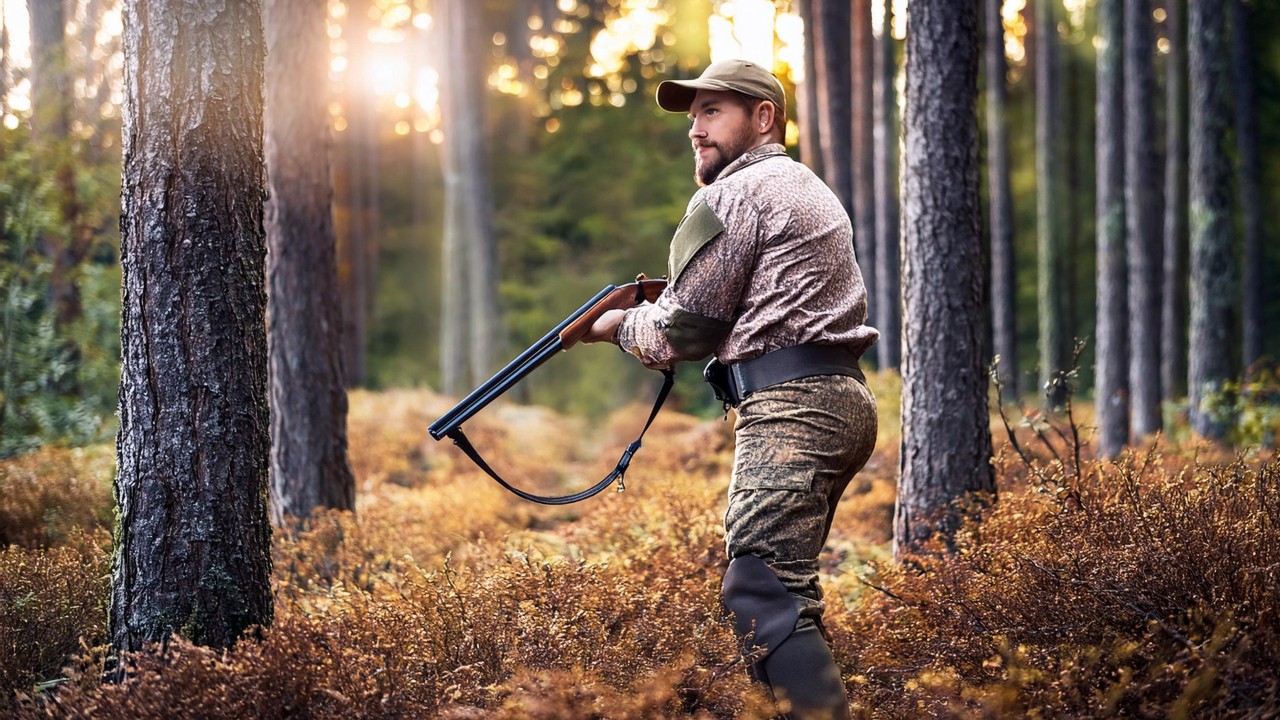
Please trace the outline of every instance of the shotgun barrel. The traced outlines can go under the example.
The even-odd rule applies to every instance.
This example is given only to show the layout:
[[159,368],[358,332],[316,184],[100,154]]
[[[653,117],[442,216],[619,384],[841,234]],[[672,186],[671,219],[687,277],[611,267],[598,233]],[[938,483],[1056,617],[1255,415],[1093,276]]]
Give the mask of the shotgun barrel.
[[561,349],[563,345],[560,339],[560,333],[589,311],[618,287],[612,284],[607,286],[492,377],[469,394],[461,401],[429,426],[428,431],[432,438],[439,441],[522,379]]

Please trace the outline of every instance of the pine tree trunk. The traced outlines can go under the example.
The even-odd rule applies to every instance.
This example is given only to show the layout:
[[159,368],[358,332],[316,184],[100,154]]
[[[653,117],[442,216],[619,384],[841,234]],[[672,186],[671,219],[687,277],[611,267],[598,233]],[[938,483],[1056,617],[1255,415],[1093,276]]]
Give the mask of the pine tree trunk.
[[446,393],[460,392],[469,369],[472,385],[487,378],[495,355],[498,322],[496,253],[490,218],[490,195],[484,139],[485,120],[482,73],[476,49],[483,46],[475,12],[459,0],[449,0],[440,5],[439,16],[450,57],[476,60],[450,63],[441,91],[443,129],[448,139],[443,149],[445,186],[445,332],[442,368]]
[[1263,286],[1265,266],[1263,251],[1263,232],[1257,93],[1253,67],[1254,57],[1250,35],[1250,12],[1243,0],[1232,0],[1232,62],[1234,81],[1236,143],[1239,160],[1239,186],[1243,236],[1243,306],[1242,327],[1243,345],[1242,364],[1246,369],[1261,359],[1264,353],[1263,309]]
[[[1035,0],[1036,151],[1038,256],[1037,261],[1040,376],[1041,386],[1047,388],[1055,374],[1068,369],[1069,357],[1066,330],[1064,326],[1066,266],[1061,228],[1056,210],[1061,197],[1060,187],[1062,140],[1059,95],[1059,44],[1055,3],[1051,0]],[[1049,391],[1048,403],[1049,407],[1059,407],[1066,399],[1059,387]]]
[[62,0],[28,0],[32,63],[30,68],[33,136],[39,146],[37,157],[40,172],[54,178],[58,203],[58,230],[42,231],[40,242],[45,254],[51,262],[50,287],[58,324],[64,326],[81,317],[83,313],[77,274],[90,249],[92,233],[82,222],[83,209],[76,186],[73,149],[70,136],[71,116],[73,100],[66,48],[66,15]]
[[347,126],[335,142],[334,190],[342,205],[341,221],[337,227],[337,245],[344,359],[345,383],[350,388],[361,386],[367,382],[366,353],[368,338],[370,283],[370,258],[376,256],[377,243],[372,222],[375,209],[370,206],[371,192],[376,199],[376,189],[370,187],[377,177],[370,167],[372,153],[376,153],[376,142],[369,141],[376,133],[372,112],[376,99],[365,78],[369,77],[370,0],[354,0],[347,4],[347,20],[343,29],[351,59],[346,73],[342,103]]
[[1016,282],[1014,252],[1013,200],[1011,186],[1007,111],[1007,62],[1005,54],[1004,30],[1001,12],[1002,0],[985,0],[985,50],[988,174],[991,243],[990,250],[991,276],[990,297],[993,326],[993,350],[1000,358],[997,375],[1009,398],[1016,399],[1019,395],[1016,312]]
[[1124,42],[1124,0],[1098,0],[1097,112],[1097,195],[1096,204],[1097,245],[1096,258],[1097,291],[1095,400],[1098,431],[1098,455],[1103,458],[1114,457],[1129,441],[1129,295],[1127,290],[1125,177],[1124,128],[1125,99],[1123,70]]
[[[868,271],[863,274],[868,297],[872,302],[879,297],[876,286],[879,249],[876,244],[874,181],[875,176],[873,71],[874,41],[871,25],[871,0],[855,0],[852,4],[851,32],[852,44],[851,68],[852,78],[852,116],[851,127],[853,214],[854,243],[859,264]],[[882,309],[871,303],[868,321],[873,325],[881,325]],[[877,347],[877,365],[883,369],[884,346]]]
[[818,74],[816,67],[816,40],[813,7],[815,0],[798,0],[797,6],[805,31],[805,71],[803,79],[796,87],[797,110],[796,114],[799,127],[799,136],[801,161],[820,177],[824,177],[820,144],[818,96],[816,85]]
[[265,141],[269,186],[266,220],[268,244],[268,329],[271,418],[271,505],[273,522],[283,526],[286,516],[305,520],[316,507],[354,510],[354,479],[347,458],[347,412],[339,298],[331,290],[337,283],[336,243],[332,215],[332,189],[330,179],[326,7],[309,0],[265,0],[264,17],[267,43]]
[[883,27],[874,47],[874,189],[876,246],[875,289],[876,326],[880,333],[877,359],[880,369],[897,369],[901,361],[901,252],[898,173],[900,148],[898,123],[896,78],[897,74],[896,49],[892,31],[892,7],[887,5]]
[[983,363],[985,334],[976,118],[978,47],[977,1],[913,0],[908,20],[904,128],[903,328],[904,332],[901,459],[894,533],[894,558],[917,551],[934,532],[950,538],[962,516],[953,501],[974,493],[994,493],[987,399],[987,376]]
[[1187,390],[1187,323],[1188,203],[1187,157],[1188,153],[1187,114],[1186,0],[1166,0],[1166,30],[1169,42],[1169,51],[1166,58],[1166,123],[1165,194],[1163,232],[1163,262],[1161,340],[1161,387],[1166,401],[1185,397]]
[[1195,1],[1190,3],[1188,45],[1190,102],[1189,123],[1190,156],[1189,163],[1190,237],[1191,242],[1189,399],[1192,430],[1209,438],[1223,438],[1227,427],[1224,419],[1211,414],[1204,402],[1232,376],[1232,331],[1235,319],[1233,309],[1239,291],[1238,276],[1232,240],[1231,166],[1227,144],[1231,126],[1230,90],[1231,73],[1227,23],[1228,8],[1224,3]]
[[263,67],[265,50],[259,2],[231,2],[220,8],[161,0],[138,0],[124,4],[125,103],[123,108],[122,259],[122,365],[116,494],[118,523],[110,613],[110,638],[117,651],[133,651],[176,632],[199,644],[227,648],[250,626],[272,622],[270,527],[266,503],[270,446],[267,377],[263,152]]
[[1125,0],[1124,19],[1124,93],[1125,211],[1127,238],[1130,353],[1129,368],[1131,431],[1136,440],[1160,430],[1161,425],[1160,408],[1161,394],[1159,385],[1161,250],[1159,231],[1160,213],[1159,177],[1154,145],[1157,128],[1155,116],[1154,31],[1151,0]]
[[822,159],[823,179],[840,200],[850,218],[854,218],[852,166],[852,80],[850,44],[851,16],[850,3],[846,0],[813,0],[814,17],[813,38],[815,49],[815,86],[817,94],[819,137]]

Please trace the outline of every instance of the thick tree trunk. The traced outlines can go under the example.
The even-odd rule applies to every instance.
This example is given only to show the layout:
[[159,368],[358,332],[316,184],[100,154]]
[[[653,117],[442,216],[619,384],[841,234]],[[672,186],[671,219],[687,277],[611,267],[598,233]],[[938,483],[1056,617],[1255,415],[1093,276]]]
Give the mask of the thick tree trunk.
[[850,41],[851,19],[850,3],[846,0],[812,0],[814,12],[813,37],[815,48],[815,83],[819,120],[819,137],[822,159],[823,179],[839,198],[850,218],[854,218],[852,167],[852,85]]
[[476,48],[484,47],[476,15],[460,0],[448,0],[440,4],[438,12],[450,57],[468,60],[450,63],[441,90],[443,130],[449,138],[443,150],[446,200],[444,239],[445,280],[444,287],[444,326],[442,374],[446,393],[460,392],[468,368],[472,382],[485,380],[492,368],[498,334],[496,250],[490,218],[490,195],[484,139],[485,120],[482,72]]
[[110,638],[117,651],[132,651],[177,632],[198,644],[229,647],[248,627],[272,622],[270,526],[266,499],[269,461],[262,124],[264,43],[258,2],[229,3],[220,8],[161,0],[136,0],[124,4],[125,103],[123,108],[122,261],[123,278],[122,345],[117,478],[118,529],[110,612]]
[[1098,455],[1108,459],[1118,454],[1129,441],[1129,324],[1125,227],[1125,141],[1124,124],[1125,100],[1123,66],[1124,11],[1123,0],[1100,0],[1098,6],[1097,115],[1097,193],[1096,208],[1097,240],[1096,261],[1097,291],[1095,400],[1098,432]]
[[896,80],[897,72],[896,49],[892,31],[892,7],[888,3],[882,30],[874,47],[874,192],[876,245],[875,290],[876,326],[880,332],[877,359],[880,369],[898,368],[901,361],[901,253],[898,174],[900,149],[898,121]]
[[990,214],[990,261],[993,351],[1000,359],[997,371],[999,380],[1011,399],[1019,397],[1017,349],[1016,302],[1016,282],[1014,252],[1013,200],[1011,186],[1007,111],[1007,62],[1005,54],[1002,0],[985,0],[985,50],[988,175]]
[[1250,12],[1243,0],[1232,0],[1232,62],[1234,81],[1236,143],[1239,160],[1239,186],[1243,236],[1243,304],[1242,327],[1243,345],[1242,364],[1246,369],[1261,359],[1264,353],[1263,296],[1265,261],[1263,250],[1263,228],[1257,95],[1253,64],[1255,60],[1252,50]]
[[1188,387],[1192,430],[1213,439],[1225,436],[1226,424],[1209,413],[1204,401],[1232,377],[1232,331],[1235,320],[1233,310],[1239,292],[1238,275],[1232,240],[1231,166],[1227,144],[1231,126],[1230,92],[1231,74],[1227,22],[1228,7],[1223,2],[1189,2],[1190,171],[1189,176],[1191,265],[1190,298],[1190,353]]
[[[852,4],[851,30],[852,116],[851,127],[853,215],[854,242],[860,266],[868,269],[864,277],[868,298],[874,302],[879,296],[876,288],[879,249],[876,242],[874,183],[875,176],[874,133],[874,96],[873,92],[874,48],[870,0],[855,0]],[[869,307],[869,323],[877,326],[881,324],[882,310],[873,302]],[[877,347],[877,364],[883,369],[884,346]]]
[[904,126],[904,333],[901,460],[894,533],[894,557],[917,551],[934,532],[949,537],[959,525],[960,515],[953,501],[973,493],[994,493],[987,398],[987,376],[983,363],[985,334],[976,116],[978,29],[976,0],[913,0],[908,21]]
[[797,101],[797,110],[796,114],[799,130],[801,161],[820,177],[824,177],[820,144],[818,94],[816,85],[819,75],[816,65],[816,40],[815,21],[813,8],[815,0],[798,0],[797,7],[805,29],[804,78],[796,87]]
[[330,180],[326,8],[310,0],[266,0],[264,16],[267,44],[265,142],[269,187],[266,220],[268,244],[268,327],[271,417],[271,503],[273,522],[283,526],[286,516],[305,520],[316,507],[354,510],[354,479],[347,458],[347,397],[344,386],[340,303],[332,290],[337,284],[336,242],[332,216],[332,189]]
[[1166,59],[1166,121],[1165,194],[1163,232],[1163,262],[1161,340],[1161,387],[1165,400],[1185,397],[1187,389],[1187,279],[1188,245],[1187,113],[1186,0],[1166,0],[1166,28],[1170,47]]
[[1125,0],[1124,19],[1124,93],[1125,211],[1127,238],[1130,353],[1129,368],[1131,431],[1136,441],[1161,428],[1159,370],[1161,308],[1160,303],[1161,261],[1159,177],[1154,145],[1156,135],[1154,58],[1155,54],[1151,0]]
[[[1037,220],[1038,249],[1037,266],[1040,382],[1042,387],[1048,387],[1055,374],[1068,369],[1069,353],[1067,331],[1065,327],[1065,287],[1066,277],[1063,239],[1057,209],[1061,195],[1060,186],[1062,141],[1059,94],[1059,44],[1055,3],[1050,0],[1035,0],[1035,49]],[[1049,407],[1059,407],[1065,400],[1061,389],[1051,391],[1047,399]]]

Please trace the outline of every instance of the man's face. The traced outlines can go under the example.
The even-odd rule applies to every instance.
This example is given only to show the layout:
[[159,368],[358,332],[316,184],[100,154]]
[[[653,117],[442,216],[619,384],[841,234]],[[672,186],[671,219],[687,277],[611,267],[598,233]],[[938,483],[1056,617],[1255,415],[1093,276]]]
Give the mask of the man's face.
[[750,109],[755,103],[746,102],[741,96],[731,91],[720,91],[699,89],[689,110],[691,125],[689,133],[695,156],[695,178],[700,186],[709,185],[733,161],[759,144],[759,136],[754,130],[754,123]]

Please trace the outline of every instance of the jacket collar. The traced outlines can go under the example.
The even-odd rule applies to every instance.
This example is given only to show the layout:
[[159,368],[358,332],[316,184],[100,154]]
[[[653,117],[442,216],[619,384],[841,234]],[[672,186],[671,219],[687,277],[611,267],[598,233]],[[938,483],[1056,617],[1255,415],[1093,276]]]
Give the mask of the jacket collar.
[[770,158],[786,155],[785,147],[778,143],[769,143],[753,149],[734,160],[717,176],[715,181],[719,181],[748,166]]

